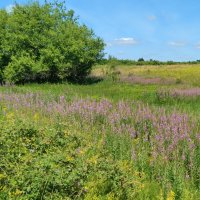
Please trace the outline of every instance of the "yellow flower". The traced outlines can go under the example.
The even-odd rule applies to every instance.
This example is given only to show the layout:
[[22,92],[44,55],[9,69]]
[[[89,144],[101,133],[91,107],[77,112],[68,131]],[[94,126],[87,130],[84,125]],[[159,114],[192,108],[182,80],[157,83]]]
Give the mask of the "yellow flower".
[[107,198],[108,200],[112,200],[116,199],[113,193],[109,193],[107,196]]
[[6,116],[7,119],[9,120],[14,119],[14,113],[10,112],[12,113],[8,113]]
[[163,191],[161,189],[160,192],[157,197],[159,200],[164,200],[163,193]]
[[129,171],[131,168],[128,162],[129,161],[120,161],[119,164],[120,168],[125,171]]
[[69,155],[67,155],[66,158],[67,161],[70,162],[74,160],[74,158]]
[[6,179],[6,175],[2,174],[0,174],[0,180],[4,179],[5,177]]
[[80,150],[79,153],[81,155],[82,155],[86,152],[84,150]]
[[18,189],[15,190],[17,191],[13,194],[16,196],[21,195],[23,192]]
[[172,190],[168,193],[167,198],[167,200],[175,200],[175,194]]
[[38,121],[39,119],[39,114],[37,113],[35,113],[33,117],[34,121]]
[[93,156],[93,157],[89,159],[89,163],[95,164],[96,166],[97,162],[98,156]]
[[139,142],[139,138],[135,138],[137,139],[133,139],[133,145],[137,145]]

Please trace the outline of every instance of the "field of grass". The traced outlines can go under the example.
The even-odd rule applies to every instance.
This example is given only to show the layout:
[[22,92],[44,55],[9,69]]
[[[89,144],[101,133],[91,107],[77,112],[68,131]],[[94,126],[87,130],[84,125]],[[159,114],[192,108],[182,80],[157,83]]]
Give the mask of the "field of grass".
[[[123,75],[137,75],[141,76],[154,78],[156,77],[173,80],[176,82],[184,83],[190,86],[200,86],[199,78],[200,76],[200,65],[198,64],[182,64],[184,65],[179,64],[181,65],[177,65],[149,66],[115,66],[116,70],[121,72],[120,73]],[[108,66],[98,66],[93,70],[93,74],[100,75],[101,75],[110,67]]]
[[176,65],[174,66],[98,66],[93,70],[92,75],[104,77],[101,81],[84,85],[62,84],[32,84],[17,86],[4,86],[0,87],[0,181],[0,199],[23,199],[90,199],[109,200],[114,199],[159,200],[198,200],[200,195],[200,89],[200,65]]

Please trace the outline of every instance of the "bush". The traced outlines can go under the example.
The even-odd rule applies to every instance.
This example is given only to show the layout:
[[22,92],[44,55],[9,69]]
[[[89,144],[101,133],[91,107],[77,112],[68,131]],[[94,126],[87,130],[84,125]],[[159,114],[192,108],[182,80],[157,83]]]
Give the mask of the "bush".
[[[17,83],[26,82],[31,80],[36,82],[41,81],[55,82],[65,80],[82,81],[90,72],[93,65],[103,57],[104,42],[94,34],[94,32],[84,25],[79,24],[78,19],[74,16],[74,12],[71,10],[67,11],[64,7],[64,3],[47,3],[40,5],[38,1],[25,5],[16,4],[11,13],[8,13],[4,10],[0,10],[0,20],[1,24],[0,29],[0,65],[3,72],[6,67],[6,73],[5,80]],[[30,73],[27,79],[26,74],[31,71],[35,71],[35,73]],[[23,63],[23,67],[19,67],[19,63]],[[25,67],[25,60],[27,60],[27,63]],[[37,66],[31,64],[35,62]],[[23,55],[25,51],[27,55]]]
[[113,160],[100,142],[96,146],[88,145],[88,141],[79,133],[67,130],[64,126],[58,125],[50,128],[48,127],[39,128],[32,124],[9,118],[11,119],[4,122],[0,120],[0,129],[2,134],[0,136],[0,155],[2,158],[0,164],[0,199],[77,199],[133,199],[143,192],[139,191],[143,188],[144,177],[140,177],[133,167],[127,162]]
[[11,59],[11,61],[8,65],[5,70],[5,74],[6,80],[7,80],[11,83],[20,83],[22,84],[26,82],[30,82],[33,78],[33,68],[35,64],[34,60],[31,59],[29,55],[23,55],[25,56],[17,57],[13,56]]
[[4,50],[3,45],[3,41],[5,38],[5,28],[7,20],[8,15],[5,10],[0,10],[0,83],[3,83],[4,76],[3,75],[4,66],[7,65],[8,57],[7,59],[7,54]]

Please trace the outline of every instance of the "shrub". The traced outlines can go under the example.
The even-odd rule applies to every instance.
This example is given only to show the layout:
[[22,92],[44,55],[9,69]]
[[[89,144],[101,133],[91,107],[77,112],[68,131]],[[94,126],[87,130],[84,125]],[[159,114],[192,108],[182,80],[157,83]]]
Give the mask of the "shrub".
[[22,84],[26,82],[30,82],[33,78],[33,68],[35,64],[34,60],[28,55],[22,55],[21,57],[17,57],[13,56],[11,59],[11,61],[8,66],[7,66],[5,70],[5,74],[6,80],[7,80],[12,83],[22,83]]
[[4,66],[7,65],[8,61],[8,57],[6,52],[4,51],[3,42],[2,42],[5,38],[5,31],[7,19],[8,15],[5,10],[0,10],[0,83],[3,83],[4,76],[3,75]]
[[[64,7],[64,3],[47,3],[40,5],[38,1],[29,4],[23,5],[16,4],[14,7],[12,12],[8,14],[5,10],[0,10],[0,20],[1,24],[0,31],[0,63],[3,69],[8,68],[5,77],[7,81],[11,81],[15,83],[27,82],[30,78],[35,81],[44,81],[55,82],[68,79],[75,81],[81,81],[89,74],[93,64],[99,61],[103,55],[104,44],[102,40],[94,34],[94,32],[84,25],[79,24],[78,19],[74,16],[74,12],[71,10],[67,11]],[[20,70],[18,59],[23,63],[24,63],[25,58],[32,60],[27,62],[26,68],[23,64],[23,70],[19,73],[21,78],[16,78]],[[35,74],[30,72],[28,79],[20,75],[28,71],[35,71]],[[32,59],[38,65],[33,70]],[[24,56],[24,51],[27,54]]]

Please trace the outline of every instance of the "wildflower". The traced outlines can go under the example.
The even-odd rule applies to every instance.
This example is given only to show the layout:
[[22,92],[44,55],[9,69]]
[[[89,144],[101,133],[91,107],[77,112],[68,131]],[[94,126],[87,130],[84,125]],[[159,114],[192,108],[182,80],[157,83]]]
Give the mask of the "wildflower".
[[12,113],[8,113],[6,117],[7,117],[8,120],[12,120],[14,117],[14,113],[10,112]]
[[34,121],[38,121],[39,119],[39,114],[37,113],[35,113],[33,117]]
[[0,174],[0,180],[4,179],[5,177],[6,179],[6,175],[2,174]]
[[18,196],[22,194],[23,192],[18,189],[15,190],[17,191],[13,194],[16,196]]
[[67,154],[66,159],[68,162],[72,162],[74,159],[72,156],[68,155]]
[[77,151],[77,152],[79,155],[83,155],[86,151],[87,150],[78,148]]
[[137,145],[139,142],[139,138],[135,138],[137,139],[133,139],[133,145]]
[[168,193],[167,198],[167,200],[175,200],[175,194],[172,190]]
[[93,156],[93,157],[89,159],[89,163],[94,164],[96,165],[97,163],[98,156]]

